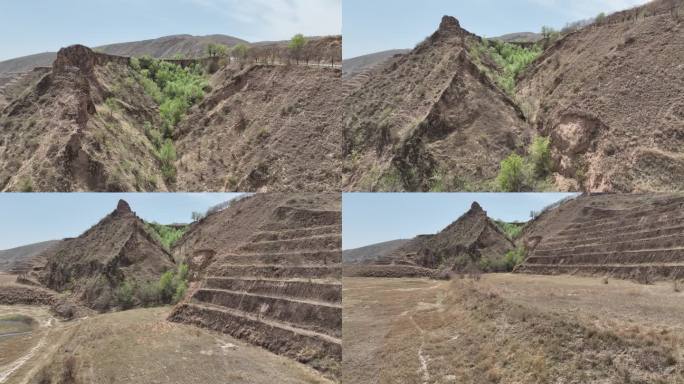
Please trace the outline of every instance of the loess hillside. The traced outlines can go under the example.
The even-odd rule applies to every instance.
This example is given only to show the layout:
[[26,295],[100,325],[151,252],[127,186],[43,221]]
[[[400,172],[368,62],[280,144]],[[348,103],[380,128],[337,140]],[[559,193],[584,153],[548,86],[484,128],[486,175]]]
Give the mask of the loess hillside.
[[[498,163],[511,152],[522,152],[531,139],[533,131],[514,102],[479,69],[469,51],[469,47],[480,42],[480,38],[462,29],[455,18],[445,16],[436,32],[407,54],[393,58],[369,71],[346,80],[347,93],[344,103],[344,147],[345,165],[342,188],[349,190],[417,191],[467,189],[487,189],[482,180],[492,180],[496,175]],[[493,62],[484,64],[494,68]]]

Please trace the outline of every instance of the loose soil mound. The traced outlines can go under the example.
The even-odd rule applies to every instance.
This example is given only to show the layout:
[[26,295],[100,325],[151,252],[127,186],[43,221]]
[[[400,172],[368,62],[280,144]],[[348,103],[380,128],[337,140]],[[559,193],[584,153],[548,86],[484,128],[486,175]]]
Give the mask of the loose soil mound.
[[171,255],[165,251],[162,246],[147,230],[144,222],[133,213],[127,203],[121,200],[116,210],[78,237],[64,240],[54,247],[42,253],[39,257],[45,261],[44,267],[35,268],[39,283],[59,292],[67,291],[90,308],[104,310],[115,304],[115,291],[124,281],[144,283],[157,280],[165,271],[175,268]]
[[177,163],[178,181],[176,188],[180,190],[297,191],[326,191],[339,190],[341,101],[339,69],[309,66],[255,65],[231,76],[222,72],[216,73],[213,89],[179,126],[177,135],[179,159]]
[[528,250],[528,257],[516,271],[526,273],[557,274],[564,273],[609,276],[633,279],[646,283],[656,279],[680,279],[684,277],[684,196],[678,195],[644,194],[607,194],[603,195],[586,195],[563,203],[543,213],[525,228],[521,241]]
[[541,133],[550,137],[555,166],[557,187],[561,189],[599,191],[671,191],[684,189],[684,79],[682,63],[684,58],[684,3],[680,0],[659,0],[629,11],[619,12],[598,23],[569,34],[545,51],[520,80],[516,97]]
[[497,269],[507,252],[513,249],[514,245],[494,222],[488,216],[478,203],[474,202],[469,211],[438,233],[434,235],[420,235],[382,257],[369,260],[367,264],[376,264],[365,273],[363,266],[350,268],[349,276],[385,276],[398,277],[405,272],[407,277],[429,275],[424,269],[431,270],[436,277],[438,270],[442,273]]
[[346,87],[349,94],[344,101],[344,149],[345,163],[343,187],[348,190],[395,190],[486,189],[485,181],[491,181],[496,175],[500,161],[513,152],[521,152],[531,139],[532,130],[513,101],[487,78],[474,64],[467,47],[478,42],[480,38],[462,29],[455,18],[445,17],[437,31],[409,53],[392,59],[368,72],[364,82],[354,77],[350,81],[359,85]]
[[332,378],[338,378],[341,355],[341,217],[339,195],[318,195],[269,193],[250,196],[234,203],[226,209],[212,214],[193,225],[175,247],[176,258],[188,261],[192,280],[198,280],[188,298],[175,308],[169,319],[175,322],[188,323],[226,333],[311,366]]

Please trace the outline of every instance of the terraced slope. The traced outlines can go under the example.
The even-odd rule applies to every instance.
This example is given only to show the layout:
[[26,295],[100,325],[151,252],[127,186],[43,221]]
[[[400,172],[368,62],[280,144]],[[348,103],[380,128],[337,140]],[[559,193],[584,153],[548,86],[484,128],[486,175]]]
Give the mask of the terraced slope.
[[[210,263],[190,262],[193,276],[198,276],[197,269],[201,269],[199,283],[186,301],[178,305],[170,316],[170,320],[193,324],[227,333],[274,352],[307,364],[333,378],[337,378],[341,355],[341,216],[338,199],[335,195],[301,196],[293,198],[278,194],[259,194],[238,203],[215,216],[231,217],[238,210],[252,216],[256,212],[262,213],[260,226],[249,235],[247,242],[233,249],[229,246],[212,248],[200,247],[193,260],[209,254]],[[187,254],[187,243],[183,246]]]
[[534,233],[526,234],[531,252],[528,259],[515,271],[525,273],[550,274],[568,273],[572,274],[610,276],[648,282],[655,279],[678,279],[684,277],[684,195],[601,195],[597,196],[584,196],[560,206],[566,211],[561,213],[549,213],[555,216],[554,220],[564,223],[546,233]]
[[478,37],[462,29],[455,18],[445,16],[436,32],[410,52],[391,59],[368,71],[365,82],[359,75],[352,77],[345,87],[344,151],[345,161],[343,189],[359,191],[382,190],[386,191],[399,190],[415,191],[440,190],[488,189],[485,183],[494,179],[501,160],[513,152],[523,153],[523,148],[530,142],[533,131],[514,102],[479,70],[468,51],[468,47],[480,41]]

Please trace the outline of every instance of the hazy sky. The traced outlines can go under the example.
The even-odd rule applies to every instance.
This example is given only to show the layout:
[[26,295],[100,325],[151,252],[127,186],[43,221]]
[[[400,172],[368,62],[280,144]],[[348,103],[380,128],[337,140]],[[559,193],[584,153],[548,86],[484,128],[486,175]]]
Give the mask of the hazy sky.
[[349,58],[384,50],[413,47],[436,30],[443,15],[455,16],[459,20],[462,27],[481,36],[491,37],[513,32],[538,32],[544,24],[559,29],[569,22],[593,17],[602,12],[609,13],[646,3],[646,0],[371,0],[343,0],[343,57]]
[[78,236],[116,208],[119,199],[125,199],[137,215],[148,221],[154,221],[165,224],[190,222],[192,211],[205,212],[209,207],[233,198],[240,194],[230,193],[15,193],[2,193],[0,197],[0,250],[42,241]]
[[341,31],[341,0],[15,0],[0,0],[0,60],[48,51],[55,51],[62,47],[78,43],[90,46],[155,38],[168,35],[183,34],[201,35],[218,34],[230,35],[250,41],[279,40],[288,39],[297,33],[308,35],[339,35]]
[[559,193],[412,193],[344,193],[343,198],[343,249],[351,249],[380,242],[404,238],[408,239],[420,234],[436,233],[455,220],[469,209],[473,201],[477,201],[492,218],[507,221],[529,221],[531,211],[537,211],[557,201],[573,194]]

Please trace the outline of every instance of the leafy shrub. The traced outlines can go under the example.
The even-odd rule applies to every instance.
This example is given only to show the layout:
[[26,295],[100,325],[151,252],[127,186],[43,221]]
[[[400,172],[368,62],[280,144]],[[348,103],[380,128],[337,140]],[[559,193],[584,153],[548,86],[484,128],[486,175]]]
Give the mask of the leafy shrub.
[[173,303],[176,303],[182,300],[183,296],[184,297],[188,287],[186,282],[181,280],[176,287],[176,289],[172,299]]
[[501,162],[501,167],[496,179],[496,182],[501,190],[507,192],[518,192],[522,191],[526,183],[525,166],[523,158],[517,154],[513,153]]
[[134,303],[134,293],[135,289],[134,285],[127,281],[126,281],[118,287],[116,291],[115,295],[117,302],[123,309],[127,309],[132,307]]
[[184,68],[177,64],[148,57],[137,58],[137,70],[141,76],[141,83],[146,92],[160,105],[160,114],[165,124],[164,131],[166,138],[171,137],[173,130],[182,117],[193,104],[201,100],[204,95],[204,89],[209,86],[202,68],[197,65]]
[[550,141],[548,137],[537,136],[533,140],[529,152],[530,161],[533,167],[535,175],[539,177],[546,177],[551,171],[552,165],[550,147]]
[[171,182],[175,181],[176,173],[176,169],[174,164],[176,160],[176,153],[175,148],[171,140],[167,139],[165,143],[162,146],[159,151],[159,158],[161,162],[161,169],[163,177],[168,181]]
[[495,220],[496,223],[507,236],[507,237],[511,239],[515,239],[519,236],[522,231],[524,224],[520,223],[510,223],[499,220]]
[[521,264],[524,260],[526,255],[524,249],[519,247],[513,250],[507,252],[504,258],[505,266],[506,264],[507,271],[512,271],[516,266]]
[[[165,225],[154,222],[145,222],[149,230],[166,249],[170,249],[177,240],[180,239],[187,229],[187,226],[182,227],[178,228]],[[184,274],[182,276],[183,280],[187,275],[187,266],[185,266]],[[179,274],[181,272],[179,269]]]
[[[481,43],[471,48],[470,52],[479,68],[508,94],[513,95],[515,91],[516,80],[519,74],[533,61],[542,53],[542,48],[538,45],[528,48],[521,47],[517,45],[499,41],[483,39]],[[487,67],[483,65],[481,57],[486,55],[495,62],[501,71],[494,73]]]

